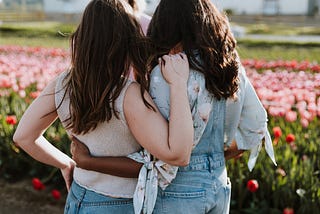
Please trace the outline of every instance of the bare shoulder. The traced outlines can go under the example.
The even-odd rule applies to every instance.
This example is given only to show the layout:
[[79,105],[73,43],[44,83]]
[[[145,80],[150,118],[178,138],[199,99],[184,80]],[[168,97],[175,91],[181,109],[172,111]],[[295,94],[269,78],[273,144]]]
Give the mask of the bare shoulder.
[[[128,87],[128,88],[125,93],[123,104],[124,112],[126,116],[134,114],[135,115],[142,115],[148,112],[153,110],[149,108],[144,104],[143,99],[141,95],[140,88],[140,84],[135,82],[132,82]],[[144,97],[149,104],[150,104],[155,108],[156,108],[154,103],[151,97],[147,91],[145,91],[144,96]]]
[[48,84],[43,90],[40,95],[40,96],[47,95],[53,95],[55,93],[55,89],[57,82],[58,77],[55,77],[55,78],[48,83]]
[[136,82],[132,82],[128,87],[125,93],[125,99],[129,99],[131,98],[139,95],[140,97],[140,84]]

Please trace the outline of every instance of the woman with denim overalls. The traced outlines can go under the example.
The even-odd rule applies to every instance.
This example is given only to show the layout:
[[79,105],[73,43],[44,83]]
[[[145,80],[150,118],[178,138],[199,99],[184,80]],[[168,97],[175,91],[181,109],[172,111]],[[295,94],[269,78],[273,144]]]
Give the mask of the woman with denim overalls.
[[[252,170],[264,139],[267,152],[275,164],[271,140],[267,128],[267,118],[266,113],[246,75],[236,51],[236,42],[231,32],[227,18],[208,0],[161,0],[154,14],[148,29],[148,34],[155,47],[156,56],[153,60],[153,70],[150,77],[150,93],[159,110],[165,118],[170,119],[169,111],[170,105],[170,87],[162,76],[157,58],[165,54],[175,54],[182,51],[187,54],[191,70],[188,82],[188,95],[194,123],[194,146],[188,166],[182,167],[174,167],[154,158],[146,151],[130,155],[129,157],[144,164],[140,172],[134,199],[135,213],[171,213],[176,214],[229,213],[231,190],[231,185],[228,179],[225,163],[225,154],[230,153],[238,154],[243,150],[251,150],[248,166]],[[75,156],[80,159],[88,155],[82,144],[75,140]],[[227,148],[234,148],[235,142],[238,148],[233,151]],[[104,171],[96,168],[88,168],[92,170]],[[100,157],[95,161],[102,161]],[[108,161],[107,156],[103,161]]]
[[[70,38],[71,64],[69,69],[59,75],[47,85],[40,95],[36,98],[24,113],[14,134],[13,139],[16,145],[40,162],[59,168],[67,185],[69,191],[64,212],[69,213],[134,213],[133,197],[137,183],[137,178],[141,165],[136,162],[136,177],[127,178],[122,176],[96,172],[77,167],[75,161],[62,151],[58,149],[42,135],[52,123],[59,118],[65,130],[70,137],[74,136],[85,142],[93,156],[114,156],[121,157],[140,151],[144,148],[171,164],[176,165],[185,164],[189,159],[192,150],[193,138],[193,123],[187,93],[187,83],[189,75],[188,57],[184,54],[162,56],[162,73],[170,83],[170,91],[175,99],[171,101],[171,119],[169,124],[163,117],[147,92],[149,83],[147,76],[146,62],[148,58],[149,46],[136,19],[127,7],[124,1],[116,0],[91,0],[84,11],[80,22],[75,31]],[[137,81],[130,79],[130,67],[134,68]],[[126,169],[117,166],[127,173]]]

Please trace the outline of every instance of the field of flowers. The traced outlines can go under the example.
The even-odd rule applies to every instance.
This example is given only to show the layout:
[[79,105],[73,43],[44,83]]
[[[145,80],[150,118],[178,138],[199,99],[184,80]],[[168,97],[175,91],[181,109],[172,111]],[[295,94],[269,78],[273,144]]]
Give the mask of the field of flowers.
[[[269,115],[269,129],[273,139],[278,166],[274,166],[262,149],[254,170],[250,173],[246,164],[247,154],[228,162],[228,169],[232,184],[232,196],[231,213],[319,213],[320,207],[320,111],[320,66],[317,62],[301,61],[269,61],[249,59],[245,59],[241,61],[246,68],[247,73]],[[61,197],[59,191],[64,186],[58,170],[43,165],[36,162],[12,144],[12,136],[18,121],[25,109],[46,85],[55,76],[69,67],[69,54],[65,49],[53,48],[9,46],[0,46],[0,177],[10,180],[17,180],[23,178],[30,178],[35,189],[41,191],[46,183],[54,183],[58,190],[52,190],[52,196],[57,199]],[[45,134],[53,144],[62,150],[68,152],[68,139],[59,122],[55,122]]]

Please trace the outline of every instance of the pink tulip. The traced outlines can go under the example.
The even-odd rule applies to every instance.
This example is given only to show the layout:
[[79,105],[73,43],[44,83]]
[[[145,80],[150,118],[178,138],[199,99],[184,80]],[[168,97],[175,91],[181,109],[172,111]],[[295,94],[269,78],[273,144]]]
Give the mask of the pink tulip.
[[288,111],[285,116],[286,121],[291,122],[293,122],[297,120],[297,112],[293,111]]
[[22,98],[26,97],[26,92],[23,90],[19,90],[18,93],[21,98]]
[[286,174],[285,170],[281,168],[277,168],[276,173],[282,176],[283,177],[287,176],[286,175]]
[[309,112],[305,110],[306,111],[302,111],[301,110],[300,115],[302,119],[307,119],[305,120],[311,121],[313,119],[313,115]]
[[302,126],[302,127],[307,128],[309,125],[309,121],[306,119],[302,118],[300,121],[300,122]]
[[317,105],[314,103],[316,102],[312,102],[308,104],[307,108],[310,113],[316,113],[317,111]]

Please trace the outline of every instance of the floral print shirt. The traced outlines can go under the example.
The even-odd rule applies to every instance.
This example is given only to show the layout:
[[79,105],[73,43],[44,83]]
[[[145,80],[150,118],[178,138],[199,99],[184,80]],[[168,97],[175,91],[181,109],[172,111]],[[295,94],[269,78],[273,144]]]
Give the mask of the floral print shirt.
[[[227,99],[225,123],[225,137],[224,141],[227,147],[235,140],[239,149],[251,151],[248,163],[248,167],[251,172],[264,142],[266,151],[273,162],[276,165],[271,138],[267,128],[267,115],[265,110],[256,94],[254,89],[247,77],[244,68],[240,67],[239,73],[240,85],[239,89],[237,93],[237,98],[233,100]],[[156,200],[158,186],[164,190],[175,177],[178,169],[178,167],[167,164],[160,160],[152,160],[149,152],[145,150],[129,155],[128,157],[145,164],[140,171],[138,182],[133,198],[135,211],[136,214],[151,214],[153,210]],[[205,88],[205,79],[203,74],[192,69],[189,74],[188,89],[189,102],[192,113],[194,129],[194,147],[197,145],[204,131],[209,118],[212,106],[212,102],[214,98]],[[154,68],[151,74],[150,94],[162,115],[169,120],[170,118],[170,95],[169,86],[162,76],[159,66]]]

